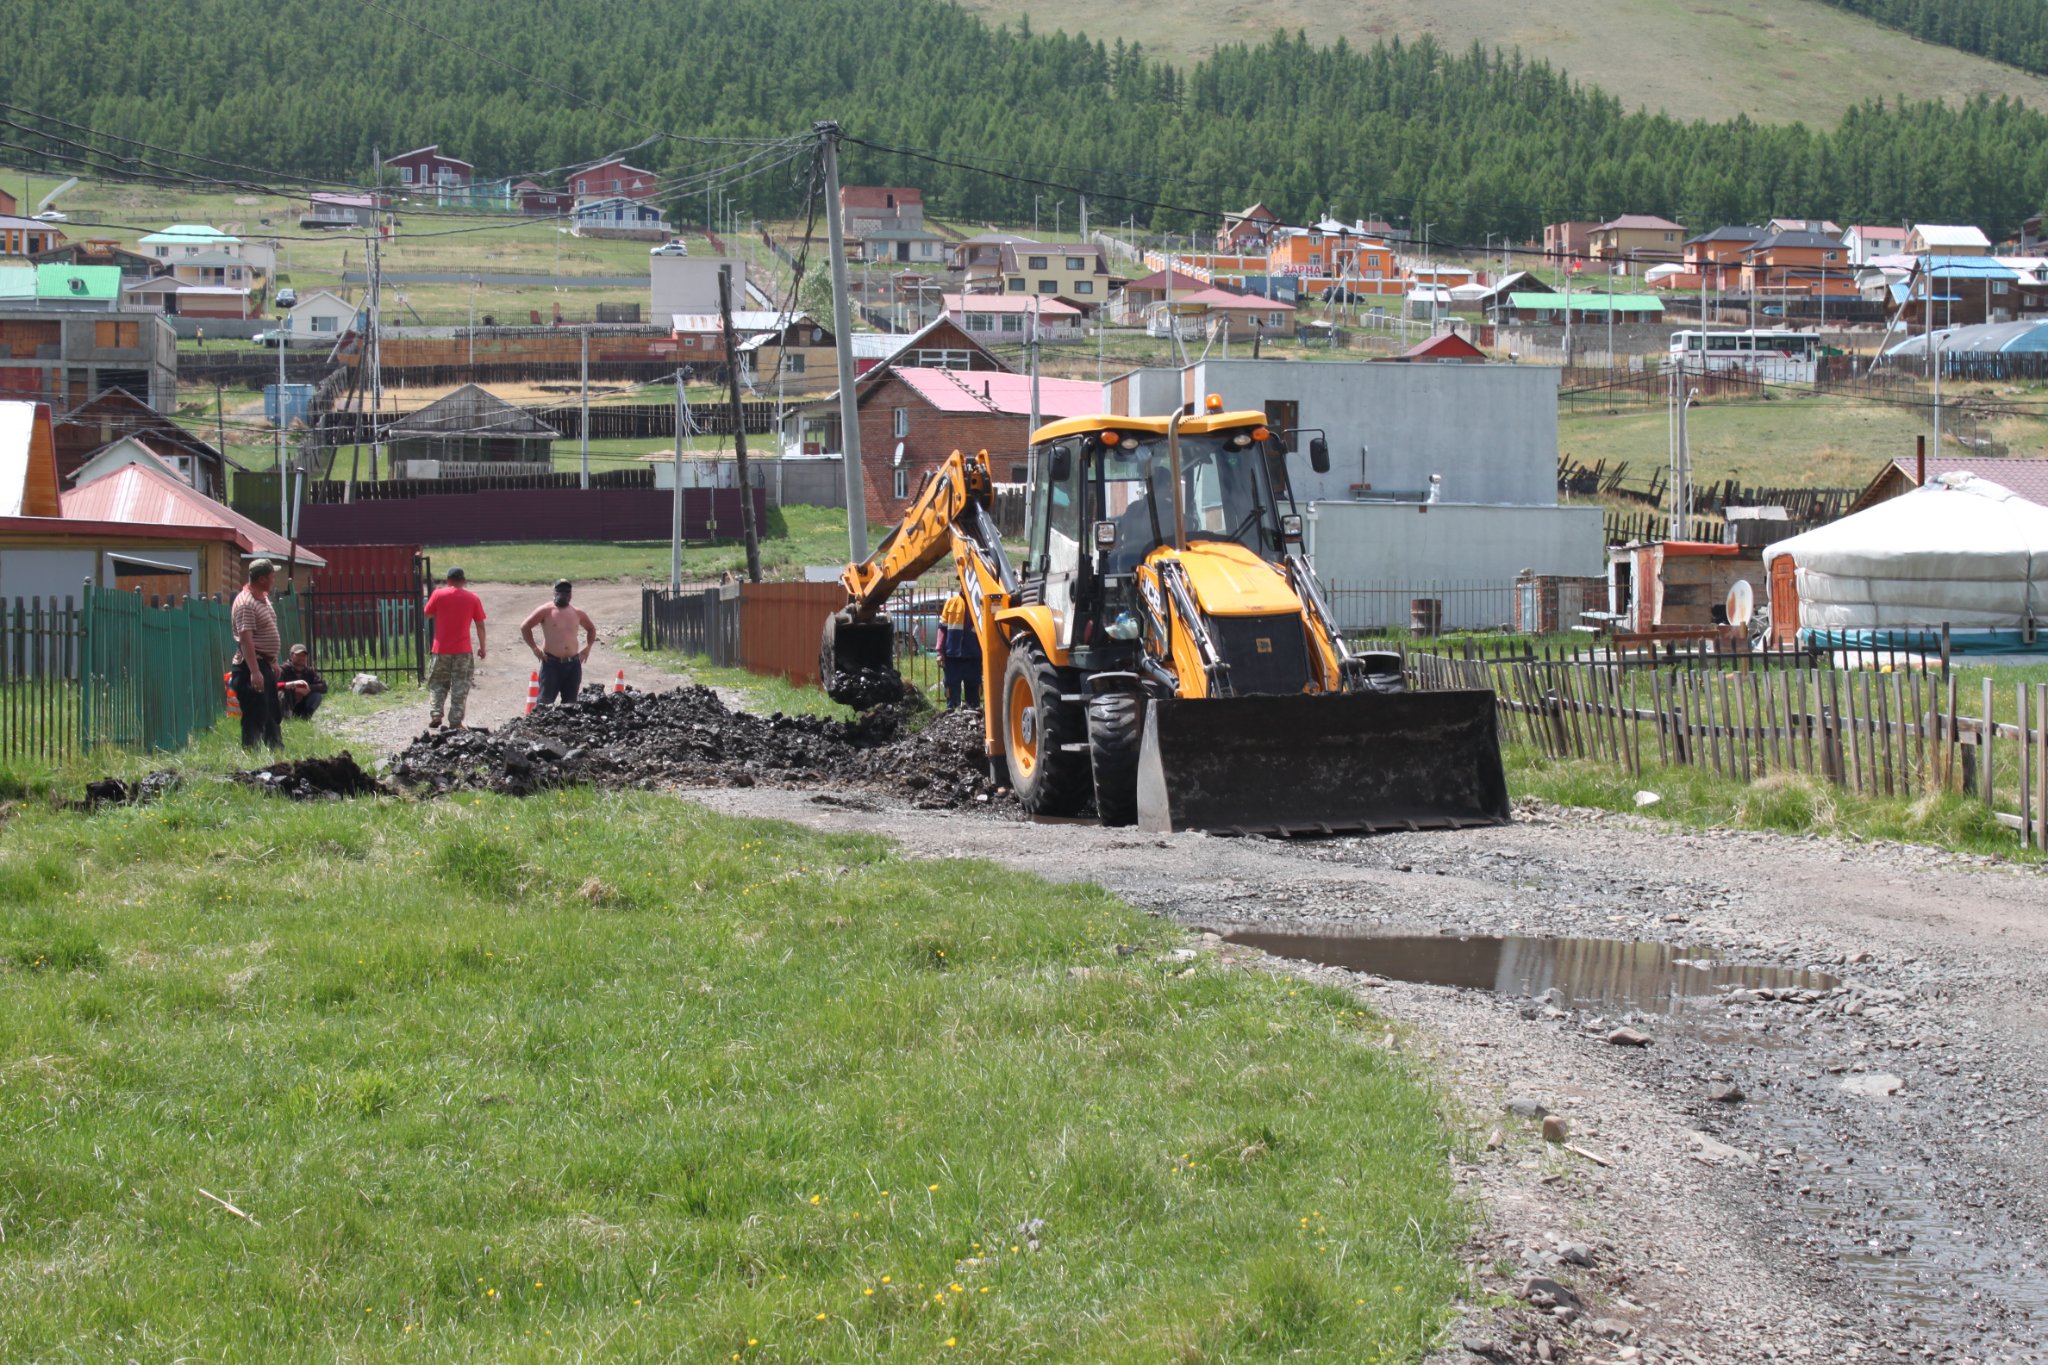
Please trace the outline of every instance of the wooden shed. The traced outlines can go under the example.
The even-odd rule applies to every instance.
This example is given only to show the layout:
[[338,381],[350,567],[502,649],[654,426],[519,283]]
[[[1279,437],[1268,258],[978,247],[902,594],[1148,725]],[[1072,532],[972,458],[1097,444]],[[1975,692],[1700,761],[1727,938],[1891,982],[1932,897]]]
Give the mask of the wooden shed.
[[1703,635],[1715,629],[1714,611],[1725,603],[1729,591],[1737,580],[1748,580],[1759,599],[1764,595],[1762,547],[1707,542],[1666,540],[1619,547],[1613,550],[1612,578],[1622,617],[1617,628],[1629,633]]
[[483,466],[486,473],[512,465],[545,468],[552,466],[552,444],[560,435],[528,412],[471,383],[426,406],[399,419],[386,430],[397,477],[441,477],[473,472],[468,466]]

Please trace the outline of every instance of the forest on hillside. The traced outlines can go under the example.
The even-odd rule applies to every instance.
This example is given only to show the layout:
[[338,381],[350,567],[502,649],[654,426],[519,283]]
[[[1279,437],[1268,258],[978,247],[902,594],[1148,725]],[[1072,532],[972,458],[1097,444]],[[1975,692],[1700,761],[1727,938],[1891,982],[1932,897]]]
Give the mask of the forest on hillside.
[[1822,0],[1826,3],[1929,42],[1979,55],[2036,73],[2048,73],[2048,4],[2041,0]]
[[0,7],[0,160],[47,169],[255,178],[258,170],[363,183],[374,155],[433,142],[477,165],[479,177],[540,174],[633,146],[632,160],[693,189],[709,173],[751,214],[788,214],[803,206],[802,160],[746,180],[720,170],[752,153],[714,139],[800,135],[815,118],[836,118],[859,143],[846,147],[846,180],[921,185],[935,214],[967,220],[1029,221],[1037,194],[1089,192],[1094,218],[1164,228],[1211,227],[1216,213],[1262,199],[1297,221],[1325,212],[1431,225],[1438,241],[1534,235],[1545,221],[1651,211],[1703,226],[1780,214],[1825,215],[1845,222],[1962,221],[2005,235],[2040,207],[2048,178],[2048,116],[2008,100],[1983,99],[1958,107],[1888,96],[1851,110],[1837,127],[1684,122],[1638,112],[1514,52],[1445,51],[1430,43],[1314,47],[1298,36],[1228,48],[1184,71],[1129,46],[986,24],[944,0],[321,0],[154,0],[145,6],[43,0]]

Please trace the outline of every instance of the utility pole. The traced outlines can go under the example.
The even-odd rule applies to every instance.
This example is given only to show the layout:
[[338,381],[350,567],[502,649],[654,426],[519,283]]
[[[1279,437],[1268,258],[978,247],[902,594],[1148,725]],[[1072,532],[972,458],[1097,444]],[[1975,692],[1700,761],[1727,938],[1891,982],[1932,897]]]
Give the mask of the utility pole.
[[369,369],[372,417],[372,444],[369,476],[374,480],[378,477],[383,454],[383,430],[381,424],[382,381],[381,376],[381,330],[380,315],[381,281],[380,244],[377,237],[381,227],[366,240],[369,283],[367,330],[364,359]]
[[276,407],[276,425],[277,441],[276,466],[280,483],[280,533],[289,536],[289,515],[287,505],[287,488],[289,481],[286,453],[286,373],[285,354],[290,335],[290,315],[287,311],[284,316],[284,336],[280,339],[278,350],[279,355]]
[[[719,296],[739,489],[741,496],[742,523],[748,582],[761,582],[759,543],[750,477],[743,408],[739,384],[737,347],[732,320],[731,299],[731,267],[725,266],[719,271]],[[781,319],[784,328],[782,341],[786,344],[790,319],[786,316]]]
[[1614,295],[1614,264],[1610,259],[1607,274],[1607,365],[1611,370],[1614,366],[1614,339],[1613,335],[1614,323],[1613,305]]
[[579,430],[580,458],[580,488],[587,490],[590,486],[589,411],[588,343],[590,331],[586,325],[580,328],[580,407]]
[[854,360],[851,345],[852,323],[848,302],[846,265],[840,207],[837,145],[841,130],[836,122],[821,121],[813,125],[819,136],[826,183],[825,188],[839,391],[843,469],[847,503],[850,563],[864,562],[869,552]]
[[681,564],[684,520],[681,475],[685,435],[684,404],[684,379],[682,371],[679,367],[674,376],[675,389],[674,452],[672,499],[672,553],[670,583],[671,597],[679,594],[681,586]]

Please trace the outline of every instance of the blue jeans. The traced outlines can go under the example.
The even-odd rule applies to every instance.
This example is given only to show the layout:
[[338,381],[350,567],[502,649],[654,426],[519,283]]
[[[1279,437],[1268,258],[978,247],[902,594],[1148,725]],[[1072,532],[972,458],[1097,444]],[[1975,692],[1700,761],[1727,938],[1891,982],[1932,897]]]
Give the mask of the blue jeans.
[[560,701],[573,702],[580,692],[582,676],[582,661],[574,657],[565,660],[544,656],[539,671],[539,691],[538,706]]

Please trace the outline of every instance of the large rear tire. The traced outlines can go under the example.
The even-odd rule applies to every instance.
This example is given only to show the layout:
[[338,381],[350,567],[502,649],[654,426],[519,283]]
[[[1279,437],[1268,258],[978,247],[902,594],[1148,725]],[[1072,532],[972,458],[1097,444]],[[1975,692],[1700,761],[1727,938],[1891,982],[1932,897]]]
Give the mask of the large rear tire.
[[1087,722],[1096,809],[1103,825],[1128,827],[1137,821],[1137,786],[1144,711],[1144,697],[1130,693],[1110,693],[1093,697],[1087,707]]
[[1063,701],[1060,675],[1033,639],[1023,638],[1013,645],[1005,671],[1002,694],[1006,760],[1011,787],[1024,809],[1033,815],[1070,816],[1080,812],[1089,794],[1089,756],[1085,747],[1069,749],[1067,745],[1086,745],[1085,717],[1079,705]]

